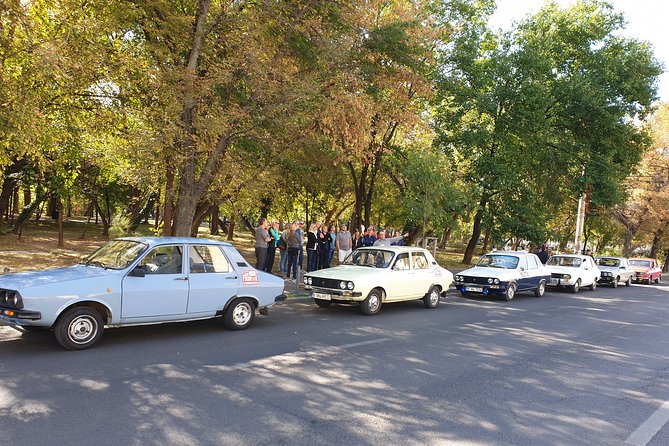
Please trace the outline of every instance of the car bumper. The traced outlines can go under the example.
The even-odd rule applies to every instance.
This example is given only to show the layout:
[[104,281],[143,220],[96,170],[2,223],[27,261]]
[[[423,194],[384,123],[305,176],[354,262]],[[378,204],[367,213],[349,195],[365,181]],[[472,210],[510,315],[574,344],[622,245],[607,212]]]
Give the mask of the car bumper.
[[361,292],[345,290],[339,290],[318,288],[309,286],[305,286],[305,289],[311,291],[311,297],[315,299],[328,300],[336,303],[359,302],[365,299],[364,298]]
[[579,278],[565,279],[550,278],[546,284],[547,286],[554,287],[561,287],[574,286],[578,279]]
[[8,325],[31,325],[26,322],[33,321],[37,321],[41,319],[41,314],[40,312],[24,310],[18,310],[6,308],[0,308],[0,321],[1,321]]
[[491,284],[482,284],[460,283],[456,283],[456,289],[462,294],[469,293],[487,295],[498,295],[505,294],[507,289],[507,283]]
[[598,280],[598,282],[603,283],[613,283],[615,279],[613,276],[608,276],[604,277],[600,277]]

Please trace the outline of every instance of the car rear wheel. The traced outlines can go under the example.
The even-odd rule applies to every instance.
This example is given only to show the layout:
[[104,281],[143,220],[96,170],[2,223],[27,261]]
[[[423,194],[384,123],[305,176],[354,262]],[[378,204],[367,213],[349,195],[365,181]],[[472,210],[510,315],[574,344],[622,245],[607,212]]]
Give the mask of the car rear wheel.
[[58,343],[64,348],[70,350],[80,350],[92,347],[100,341],[104,330],[104,322],[99,312],[89,307],[82,306],[80,307],[74,307],[64,312],[59,318],[55,325],[55,336]]
[[652,279],[651,278],[647,278],[646,280],[645,278],[645,284],[650,285],[652,281]]
[[511,283],[507,287],[504,297],[506,301],[510,301],[514,299],[515,297],[516,292],[516,288],[515,284]]
[[626,282],[625,281],[625,286],[630,287],[632,282],[632,278],[630,276]]
[[590,291],[595,291],[597,287],[597,281],[598,280],[594,279],[592,284],[589,287]]
[[575,284],[571,287],[571,291],[574,293],[576,293],[578,292],[580,288],[581,281],[582,280],[578,279]]
[[224,318],[224,324],[227,329],[232,330],[242,330],[250,326],[254,318],[255,312],[255,308],[252,300],[248,298],[241,298],[235,300],[229,307],[225,313]]
[[380,310],[382,303],[382,295],[381,291],[377,289],[373,289],[368,295],[366,299],[361,302],[361,310],[363,314],[368,315],[373,315],[377,314]]
[[616,277],[616,279],[615,277],[612,283],[613,288],[617,288],[618,286],[618,282],[619,284],[620,277]]
[[332,304],[332,302],[327,300],[318,299],[314,299],[315,302],[319,307],[324,308],[330,307]]
[[655,283],[658,284],[659,284],[661,279],[661,275],[657,275],[659,276],[655,279]]
[[534,290],[535,297],[543,297],[546,287],[545,281],[541,280],[538,287]]
[[423,300],[425,307],[430,309],[435,308],[439,305],[440,299],[440,288],[437,286],[432,286]]

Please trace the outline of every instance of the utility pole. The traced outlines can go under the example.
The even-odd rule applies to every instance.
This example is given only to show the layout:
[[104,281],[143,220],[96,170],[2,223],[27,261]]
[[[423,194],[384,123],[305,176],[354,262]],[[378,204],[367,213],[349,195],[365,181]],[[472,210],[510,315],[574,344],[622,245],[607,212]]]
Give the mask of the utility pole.
[[585,194],[582,194],[579,199],[578,204],[575,235],[574,246],[575,253],[580,254],[582,250],[582,239],[584,227],[585,214],[586,206],[586,199]]

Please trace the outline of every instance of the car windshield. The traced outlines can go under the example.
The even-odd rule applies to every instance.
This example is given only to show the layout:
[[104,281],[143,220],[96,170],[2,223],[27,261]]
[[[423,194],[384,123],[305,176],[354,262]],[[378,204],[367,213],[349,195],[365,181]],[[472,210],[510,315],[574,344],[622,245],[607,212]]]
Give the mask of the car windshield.
[[379,268],[388,268],[394,256],[393,252],[379,249],[358,249],[351,254],[343,264]]
[[92,254],[80,262],[80,264],[118,270],[125,269],[141,254],[145,251],[148,245],[140,242],[125,240],[112,240],[100,248]]
[[480,258],[476,266],[481,267],[501,268],[506,269],[515,269],[519,262],[519,258],[515,256],[507,255],[485,255]]
[[629,264],[633,266],[643,267],[646,268],[650,268],[651,266],[651,262],[646,260],[629,260]]
[[599,258],[597,263],[601,266],[608,267],[618,267],[620,263],[621,262],[617,259],[611,258],[601,258],[600,260]]
[[547,265],[557,266],[572,267],[580,267],[582,262],[580,258],[575,257],[559,256],[553,256],[548,260]]

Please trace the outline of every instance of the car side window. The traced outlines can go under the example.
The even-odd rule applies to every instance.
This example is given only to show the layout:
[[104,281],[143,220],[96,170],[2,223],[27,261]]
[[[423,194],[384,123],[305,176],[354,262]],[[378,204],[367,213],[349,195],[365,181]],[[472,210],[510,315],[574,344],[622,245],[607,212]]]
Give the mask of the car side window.
[[413,254],[412,252],[413,262],[413,268],[417,270],[420,269],[429,269],[429,263],[427,259],[423,253],[419,252],[414,252]]
[[393,265],[393,270],[397,270],[401,271],[410,270],[410,265],[409,254],[407,253],[402,253],[397,256],[394,266]]
[[146,275],[163,274],[180,274],[182,271],[182,245],[171,245],[169,246],[159,246],[150,251],[140,262],[138,266],[144,270]]
[[528,266],[530,270],[536,269],[539,267],[537,261],[537,257],[533,255],[529,255],[531,256],[528,256]]
[[190,273],[225,273],[230,271],[230,265],[226,257],[218,246],[206,245],[193,245],[189,247],[189,261]]
[[522,269],[527,270],[528,268],[527,256],[520,256],[518,266]]

